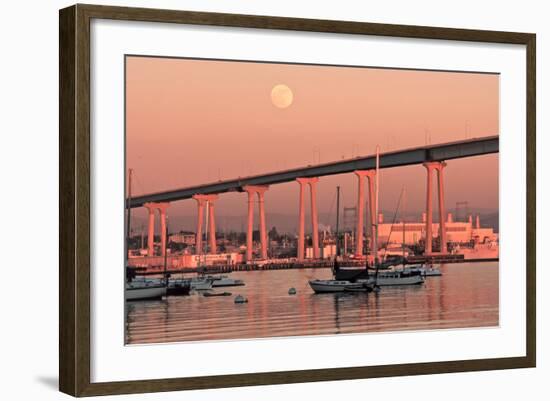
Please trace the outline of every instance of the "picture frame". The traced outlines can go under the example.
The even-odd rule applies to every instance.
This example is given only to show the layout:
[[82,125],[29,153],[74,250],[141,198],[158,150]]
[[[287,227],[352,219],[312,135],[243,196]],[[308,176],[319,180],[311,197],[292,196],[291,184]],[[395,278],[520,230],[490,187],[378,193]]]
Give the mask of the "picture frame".
[[[535,261],[536,239],[536,153],[536,35],[528,33],[504,32],[476,30],[278,17],[103,6],[78,4],[61,10],[59,16],[59,114],[60,133],[59,240],[59,390],[73,396],[87,396],[261,385],[386,377],[536,367],[536,266]],[[525,68],[526,72],[526,190],[525,309],[525,356],[377,365],[247,373],[171,378],[99,382],[91,381],[92,352],[91,311],[91,220],[92,206],[91,185],[92,165],[90,161],[91,145],[91,43],[90,24],[94,20],[129,21],[147,23],[183,24],[201,26],[284,31],[289,33],[306,32],[312,35],[319,34],[365,35],[380,37],[522,45],[526,50]]]

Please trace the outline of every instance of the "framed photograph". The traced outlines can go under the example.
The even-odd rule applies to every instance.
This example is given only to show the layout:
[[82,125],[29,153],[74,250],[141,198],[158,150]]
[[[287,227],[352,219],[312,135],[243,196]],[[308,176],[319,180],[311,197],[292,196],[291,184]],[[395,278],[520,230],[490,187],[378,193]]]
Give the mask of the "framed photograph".
[[258,16],[81,5],[60,10],[60,390],[74,396],[132,393],[534,367],[536,362],[535,267],[535,34]]

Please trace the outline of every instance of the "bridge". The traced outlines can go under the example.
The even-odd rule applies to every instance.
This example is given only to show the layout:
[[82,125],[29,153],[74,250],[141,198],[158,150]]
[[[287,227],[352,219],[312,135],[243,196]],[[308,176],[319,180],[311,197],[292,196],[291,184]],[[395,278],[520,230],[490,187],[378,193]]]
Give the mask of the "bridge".
[[[159,209],[161,217],[161,251],[164,255],[166,245],[165,222],[166,210],[171,202],[189,199],[196,199],[198,208],[198,219],[196,237],[196,250],[202,250],[202,221],[206,212],[209,218],[209,245],[211,253],[216,253],[215,223],[214,206],[219,195],[228,192],[248,192],[247,261],[252,261],[252,230],[254,215],[254,196],[259,197],[261,258],[267,259],[267,240],[264,203],[264,196],[270,185],[297,181],[300,185],[298,249],[298,260],[304,260],[305,226],[305,208],[304,199],[306,187],[309,186],[311,198],[313,253],[314,259],[319,256],[316,201],[316,183],[320,177],[354,172],[358,178],[358,192],[356,238],[356,256],[362,256],[363,250],[364,179],[368,179],[370,226],[374,231],[375,221],[373,199],[376,155],[371,154],[322,164],[310,165],[291,169],[232,179],[141,195],[128,199],[127,204],[130,208],[145,207],[149,210],[149,221],[148,252],[151,257],[154,253],[154,212]],[[443,186],[443,170],[448,160],[490,154],[499,152],[499,142],[498,135],[384,152],[380,154],[380,169],[422,164],[426,167],[428,182],[426,214],[426,238],[432,237],[432,188],[433,174],[437,171],[440,221],[444,221],[445,212]],[[440,224],[440,242],[446,245],[446,236],[444,224]],[[432,241],[426,241],[426,254],[432,253]]]
[[[367,170],[375,168],[375,154],[362,157],[358,157],[322,164],[308,166],[246,177],[242,177],[177,189],[136,196],[131,199],[130,207],[140,207],[149,202],[168,202],[189,199],[198,194],[216,194],[235,191],[243,192],[242,187],[249,185],[271,185],[294,181],[298,178],[305,177],[317,177],[347,173],[357,170]],[[384,153],[380,153],[380,168],[388,168],[419,164],[431,161],[442,161],[494,153],[498,153],[499,149],[498,135],[480,138],[465,140],[435,145],[431,145]]]

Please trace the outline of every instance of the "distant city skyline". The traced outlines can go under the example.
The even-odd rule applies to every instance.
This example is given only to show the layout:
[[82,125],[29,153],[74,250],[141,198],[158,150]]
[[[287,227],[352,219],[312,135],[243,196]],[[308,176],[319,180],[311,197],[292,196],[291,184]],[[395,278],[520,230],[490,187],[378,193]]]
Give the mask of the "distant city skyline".
[[[213,181],[374,153],[375,145],[381,145],[381,151],[498,134],[499,75],[362,68],[336,67],[135,57],[127,57],[127,166],[134,171],[133,189],[135,195]],[[445,173],[445,193],[448,212],[454,212],[455,202],[468,201],[471,207],[498,211],[498,154],[449,161]],[[407,191],[406,210],[422,211],[425,207],[426,173],[422,165],[382,170],[380,174],[380,204],[382,209],[393,210],[403,186]],[[327,213],[334,201],[336,185],[342,188],[342,205],[349,207],[356,204],[357,179],[352,173],[321,178],[318,185],[318,205],[320,214]],[[273,185],[265,194],[267,227],[278,226],[270,217],[279,214],[298,215],[298,183]],[[246,193],[222,193],[216,204],[217,215],[246,216]],[[169,216],[196,216],[195,200],[173,202],[168,212]],[[132,212],[137,219],[145,219],[146,210],[139,208]],[[288,90],[273,93],[274,88],[282,83]]]
[[[297,230],[298,214],[267,213],[267,222],[268,230],[275,227],[279,233],[296,234]],[[216,216],[216,231],[220,233],[235,232],[246,232],[246,214],[237,215],[220,215]],[[176,233],[182,231],[196,233],[197,218],[196,213],[183,215],[180,214],[168,216],[168,227],[169,233]],[[494,228],[497,233],[499,228],[498,219],[498,209],[471,209],[470,213],[475,220],[475,215],[480,215],[482,226]],[[334,232],[336,228],[335,221],[335,209],[331,213],[320,210],[318,218],[320,231],[329,227]],[[132,226],[132,236],[139,235],[142,231],[146,236],[148,221],[146,217],[139,216],[134,219]],[[410,211],[406,213],[406,223],[421,222],[423,211]],[[395,211],[383,210],[381,212],[384,216],[385,223],[391,223],[393,219]],[[356,227],[350,224],[346,227],[344,223],[343,214],[341,209],[340,222],[340,231],[348,230],[352,230]],[[457,221],[454,207],[447,211],[452,214],[455,221]],[[156,224],[155,235],[160,234],[160,224]],[[310,221],[310,214],[306,212],[306,219],[308,225]],[[401,221],[399,214],[396,221]],[[464,217],[460,221],[468,221]],[[259,229],[256,222],[255,230]],[[437,224],[437,218],[433,220]]]

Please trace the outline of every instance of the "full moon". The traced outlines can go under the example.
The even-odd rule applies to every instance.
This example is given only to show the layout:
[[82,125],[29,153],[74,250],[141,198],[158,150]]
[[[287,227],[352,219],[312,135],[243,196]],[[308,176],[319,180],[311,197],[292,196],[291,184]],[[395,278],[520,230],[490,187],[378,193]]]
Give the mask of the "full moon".
[[279,108],[283,109],[288,107],[292,104],[293,100],[293,93],[291,89],[287,86],[283,84],[279,84],[274,86],[271,92],[271,98],[273,105]]

